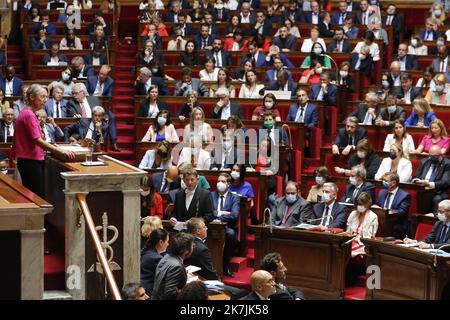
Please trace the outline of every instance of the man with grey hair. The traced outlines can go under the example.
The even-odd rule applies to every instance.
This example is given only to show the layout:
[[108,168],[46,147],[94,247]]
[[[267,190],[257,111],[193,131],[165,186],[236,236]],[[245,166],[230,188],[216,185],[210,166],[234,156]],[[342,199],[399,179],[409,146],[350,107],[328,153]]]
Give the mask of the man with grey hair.
[[376,93],[370,92],[366,94],[364,103],[360,103],[356,109],[349,115],[356,117],[360,124],[371,125],[375,124],[376,119],[380,116],[379,98]]
[[342,205],[337,202],[338,188],[335,183],[328,182],[323,184],[323,189],[322,202],[318,203],[313,206],[313,212],[308,218],[310,224],[318,225],[321,230],[325,230],[328,228],[335,228],[346,229],[346,208]]
[[272,44],[269,48],[269,51],[266,56],[266,66],[273,66],[274,64],[274,60],[277,56],[282,62],[284,67],[289,68],[294,68],[295,66],[287,57],[286,55],[280,52],[280,48],[276,45]]
[[226,120],[231,116],[237,116],[241,119],[243,118],[242,107],[237,104],[230,102],[230,94],[228,89],[220,87],[216,92],[216,97],[220,99],[216,104],[211,114],[211,118],[215,119],[219,119]]
[[0,142],[12,142],[14,134],[15,128],[14,130],[15,124],[14,111],[12,108],[8,107],[9,108],[5,108],[2,112],[2,119],[0,119]]
[[152,85],[156,85],[158,87],[158,91],[161,96],[169,95],[168,87],[165,83],[163,78],[157,77],[152,76],[152,73],[150,69],[146,67],[141,67],[138,72],[138,75],[135,82],[136,95],[147,95],[149,90]]
[[64,118],[68,117],[68,112],[67,108],[68,100],[63,98],[64,88],[58,84],[55,84],[52,89],[52,98],[48,99],[44,106],[46,112],[48,117],[55,118]]
[[[279,198],[275,201],[273,213],[272,211],[271,216],[271,223],[278,226],[295,226],[305,221],[306,218],[311,215],[312,211],[310,203],[303,199],[299,193],[299,187],[297,183],[293,181],[288,181],[285,188],[285,196]],[[270,223],[267,220],[266,223]]]
[[350,69],[359,71],[359,73],[367,77],[371,77],[374,64],[373,58],[370,53],[370,47],[366,45],[364,45],[361,49],[359,53],[357,52],[352,52],[349,57]]
[[343,198],[342,198],[340,202],[354,203],[358,197],[362,192],[367,192],[375,200],[375,187],[372,183],[365,181],[367,173],[363,165],[358,165],[353,167],[352,167],[349,178],[349,183],[346,187],[345,194]]
[[95,106],[92,110],[92,119],[83,118],[78,120],[77,122],[65,127],[64,130],[64,137],[66,142],[69,142],[69,137],[73,134],[79,134],[81,138],[86,139],[90,139],[94,140],[98,144],[105,144],[108,131],[108,122],[104,119],[105,111],[103,107],[99,106]]
[[43,138],[46,142],[53,143],[51,144],[55,143],[57,138],[61,138],[64,137],[64,134],[60,127],[57,125],[52,117],[48,117],[46,111],[43,109],[41,109],[35,112],[35,113],[40,123],[44,137]]
[[94,69],[90,66],[87,65],[84,60],[82,56],[77,56],[72,59],[71,63],[72,63],[73,74],[73,78],[76,79],[85,79],[89,76],[95,75]]
[[340,154],[340,150],[342,147],[342,155],[348,155],[351,150],[355,150],[358,142],[363,139],[367,139],[367,131],[363,128],[358,127],[358,119],[355,117],[347,117],[345,121],[345,128],[340,128],[332,146],[332,152],[335,156]]

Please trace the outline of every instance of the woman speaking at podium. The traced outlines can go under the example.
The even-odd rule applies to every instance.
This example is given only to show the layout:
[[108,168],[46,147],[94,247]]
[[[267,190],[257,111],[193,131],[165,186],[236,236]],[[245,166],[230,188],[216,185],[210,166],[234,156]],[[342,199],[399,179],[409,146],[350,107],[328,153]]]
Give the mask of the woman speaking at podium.
[[28,103],[19,115],[16,121],[14,137],[13,138],[13,156],[17,161],[17,167],[20,173],[23,185],[30,190],[42,198],[44,197],[44,150],[61,155],[69,159],[75,159],[75,154],[71,151],[65,151],[45,141],[40,124],[35,112],[42,109],[48,98],[48,93],[46,88],[38,84],[32,84],[27,92]]

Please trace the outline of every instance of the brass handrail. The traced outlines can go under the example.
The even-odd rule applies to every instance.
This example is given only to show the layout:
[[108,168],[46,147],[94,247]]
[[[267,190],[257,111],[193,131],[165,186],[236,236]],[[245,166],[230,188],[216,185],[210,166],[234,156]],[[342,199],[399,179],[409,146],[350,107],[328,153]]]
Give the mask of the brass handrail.
[[94,242],[95,250],[100,261],[102,268],[111,291],[113,296],[114,300],[122,300],[117,284],[110,268],[107,260],[94,223],[89,209],[87,205],[86,198],[84,194],[77,194],[76,196],[79,203],[87,226]]

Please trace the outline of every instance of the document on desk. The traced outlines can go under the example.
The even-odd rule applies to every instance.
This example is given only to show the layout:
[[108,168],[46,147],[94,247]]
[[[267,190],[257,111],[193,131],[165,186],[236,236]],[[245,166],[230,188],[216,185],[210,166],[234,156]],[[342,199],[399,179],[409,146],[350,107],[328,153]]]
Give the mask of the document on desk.
[[220,281],[216,280],[206,280],[204,281],[205,285],[210,286],[223,287],[224,285],[224,283]]
[[186,224],[186,222],[177,222],[174,227],[173,229],[180,232],[180,231],[185,230],[187,229]]
[[202,268],[192,265],[190,265],[185,268],[186,270],[186,272],[190,273],[194,273],[200,271],[201,269]]
[[423,251],[430,254],[436,255],[442,257],[448,258],[450,257],[450,253],[448,253],[442,250],[438,249],[420,249]]
[[313,225],[305,223],[302,223],[300,224],[293,227],[295,228],[310,230],[309,229],[317,228],[317,225]]
[[418,242],[416,243],[404,243],[398,244],[399,246],[408,247],[416,247],[420,244]]

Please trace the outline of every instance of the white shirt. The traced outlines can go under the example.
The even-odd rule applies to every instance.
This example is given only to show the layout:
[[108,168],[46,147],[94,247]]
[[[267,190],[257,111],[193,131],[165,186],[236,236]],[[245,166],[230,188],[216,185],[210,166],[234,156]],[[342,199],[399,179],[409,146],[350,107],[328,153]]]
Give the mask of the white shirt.
[[10,97],[8,96],[13,96],[13,81],[14,77],[11,81],[9,81],[5,79],[6,80],[5,91],[5,96]]
[[149,89],[152,84],[151,80],[151,76],[146,83],[145,86],[145,90],[147,93]]
[[444,74],[447,70],[448,64],[448,55],[444,60],[440,60],[439,63],[439,72],[444,72]]
[[[379,61],[380,59],[380,52],[378,44],[375,42],[373,42],[369,47],[369,51],[373,59],[373,61]],[[358,42],[354,49],[358,54],[360,53],[362,48],[365,44],[364,41],[359,41],[361,42]]]
[[400,69],[401,71],[405,71],[406,69],[406,56],[402,58],[401,59],[400,56],[398,61],[400,62]]
[[[398,164],[397,169],[397,173],[399,176],[401,184],[402,183],[410,182],[409,181],[412,175],[412,165],[410,160],[403,158],[401,158]],[[392,163],[392,159],[388,157],[387,157],[382,160],[382,161],[378,170],[375,175],[375,180],[381,180],[384,174],[390,171]]]
[[250,23],[250,12],[247,17],[246,17],[241,13],[240,12],[241,22],[242,23]]
[[317,97],[318,102],[319,101],[323,101],[324,95],[324,93],[323,88],[321,88]]
[[185,189],[186,198],[185,199],[186,210],[188,210],[192,201],[194,195],[196,190],[197,186],[195,186],[194,190]]
[[222,63],[222,58],[221,51],[217,52],[213,52],[215,53],[213,55],[216,61],[216,65],[217,67],[221,67],[223,66]]
[[157,103],[153,103],[155,104],[149,104],[148,117],[153,118],[155,118],[157,115],[159,111],[159,109]]
[[88,131],[85,137],[87,139],[92,139],[94,130],[94,124],[91,120],[90,125]]
[[[201,149],[198,155],[197,164],[196,168],[194,169],[201,170],[209,170],[211,165],[211,155],[206,151],[202,149]],[[178,162],[178,166],[185,162],[191,163],[191,148],[189,147],[184,147],[181,152],[179,158]]]
[[319,22],[319,18],[318,14],[312,13],[312,24],[318,24]]
[[412,103],[411,102],[411,87],[406,93],[405,91],[404,98],[405,102],[408,104]]
[[[414,142],[411,135],[408,134],[405,138],[404,136],[402,143],[404,156],[408,159],[409,158],[409,154],[415,150],[415,147]],[[388,134],[385,140],[383,151],[388,152],[390,151],[390,148],[396,141],[393,134]]]
[[221,115],[221,120],[227,120],[231,115],[231,110],[230,103],[227,103],[229,104],[223,106],[222,108]]
[[[322,216],[322,218],[320,224],[324,226],[324,227],[328,227],[331,222],[331,214],[333,207],[335,203],[335,201],[334,201],[329,205],[325,203],[324,210]],[[328,207],[328,213],[327,217],[325,217],[326,207]]]
[[225,3],[224,4],[224,8],[228,9],[229,10],[236,10],[238,6],[238,2],[235,0],[230,0]]
[[200,70],[199,74],[201,82],[202,81],[217,81],[218,78],[219,68],[215,68],[212,73],[210,73],[205,69]]
[[94,92],[93,95],[94,96],[102,96],[104,87],[104,83],[100,83],[100,81],[98,81]]
[[[388,194],[387,194],[385,203],[383,204],[383,208],[390,209],[391,209],[392,203],[399,188],[398,187],[392,191],[388,191]],[[389,193],[391,193],[389,200],[389,203],[386,203],[387,199],[388,201]]]
[[3,142],[7,142],[8,134],[7,136],[8,128],[9,126],[9,137],[12,137],[14,134],[14,128],[12,124],[9,124],[9,125],[5,123],[5,127],[4,132],[5,141]]
[[396,78],[391,72],[391,76],[394,81],[393,87],[394,86],[400,86],[401,84],[400,80],[400,76],[399,74]]
[[[301,47],[301,52],[303,52],[310,53],[313,45],[313,41],[309,38],[308,39],[304,39],[304,40]],[[317,41],[318,42],[321,44],[325,52],[327,50],[326,47],[325,41],[321,38],[318,38]]]

